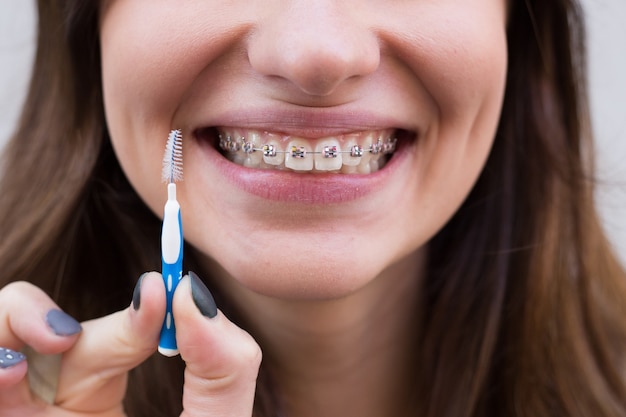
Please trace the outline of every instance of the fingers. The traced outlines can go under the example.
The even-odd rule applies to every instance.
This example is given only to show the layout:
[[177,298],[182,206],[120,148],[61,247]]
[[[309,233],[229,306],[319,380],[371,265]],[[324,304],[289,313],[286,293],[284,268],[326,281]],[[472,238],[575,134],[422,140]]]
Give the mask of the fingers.
[[0,348],[0,414],[8,408],[15,409],[19,407],[22,408],[30,400],[30,394],[25,380],[27,369],[26,357],[21,353],[5,348]]
[[261,350],[251,336],[229,321],[222,313],[217,311],[209,291],[198,277],[192,274],[182,279],[174,296],[173,309],[177,325],[177,339],[180,353],[186,364],[185,383],[183,400],[184,416],[192,416],[211,415],[217,417],[234,417],[251,416],[257,375],[261,359]]
[[[11,284],[0,291],[0,374],[0,410],[42,406],[33,403],[25,378],[27,364],[16,351],[26,344],[38,352],[50,354],[63,353],[56,401],[56,405],[77,414],[84,413],[120,412],[126,386],[127,372],[155,352],[165,311],[165,291],[161,276],[155,272],[143,277],[130,307],[123,311],[95,320],[84,322],[82,326],[65,314],[39,289],[27,283]],[[194,274],[182,280],[174,297],[174,314],[177,324],[177,338],[181,356],[187,363],[183,400],[184,416],[211,415],[217,417],[251,416],[257,375],[261,359],[260,349],[251,337],[232,323],[216,309],[209,291]]]
[[20,382],[24,378],[27,369],[26,362],[26,358],[22,353],[14,351],[10,349],[0,347],[0,389],[1,389],[13,386]]
[[21,349],[24,345],[28,345],[38,352],[45,354],[59,353],[67,350],[74,344],[81,330],[80,324],[59,309],[57,305],[40,289],[26,282],[17,282],[5,286],[0,292],[0,346],[16,350]]
[[141,278],[131,306],[124,310],[105,317],[83,323],[83,333],[72,349],[65,354],[61,370],[57,399],[57,404],[66,408],[87,413],[107,410],[121,403],[125,393],[127,372],[138,365],[155,352],[158,342],[158,338],[165,311],[165,292],[161,276],[157,273],[148,273]]
[[58,307],[42,290],[26,282],[17,282],[8,285],[0,290],[0,403],[3,407],[9,407],[13,408],[26,406],[32,400],[26,379],[27,365],[26,357],[17,351],[28,345],[35,351],[45,354],[55,354],[68,350],[76,341],[81,330],[80,323],[61,311]]

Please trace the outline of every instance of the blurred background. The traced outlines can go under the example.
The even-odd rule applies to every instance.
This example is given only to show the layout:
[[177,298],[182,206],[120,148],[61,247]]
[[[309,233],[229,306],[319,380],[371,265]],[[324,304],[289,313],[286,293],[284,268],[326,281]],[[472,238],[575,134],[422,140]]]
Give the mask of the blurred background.
[[[581,0],[587,18],[588,32],[590,91],[594,129],[597,139],[597,171],[598,185],[597,200],[605,226],[622,260],[626,265],[626,0]],[[35,37],[35,5],[33,0],[0,0],[0,151],[13,129],[23,101],[33,57]]]

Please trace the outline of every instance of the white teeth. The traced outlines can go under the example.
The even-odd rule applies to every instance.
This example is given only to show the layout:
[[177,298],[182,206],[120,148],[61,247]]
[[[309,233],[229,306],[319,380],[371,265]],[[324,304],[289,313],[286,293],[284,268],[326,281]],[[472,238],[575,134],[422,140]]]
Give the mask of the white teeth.
[[333,171],[341,169],[342,165],[342,155],[339,151],[340,147],[338,140],[334,139],[330,139],[328,140],[323,140],[318,142],[315,149],[316,153],[314,157],[315,163],[315,168],[319,171]]
[[[365,172],[366,167],[368,167],[369,163],[372,158],[378,158],[379,156],[378,154],[374,154],[371,152],[364,152],[360,159],[359,164],[355,166],[357,166],[357,172],[362,173],[370,173],[369,170]],[[371,149],[373,142],[372,135],[367,135],[361,139],[363,140],[360,145],[364,150]]]
[[295,171],[312,171],[314,164],[313,158],[307,154],[311,153],[311,149],[307,141],[302,139],[294,139],[286,146],[285,159],[285,167],[286,167]]
[[380,152],[375,152],[375,148],[372,148],[372,145],[378,143],[374,139],[373,134],[368,134],[361,138],[361,142],[360,146],[365,150],[371,150],[368,152],[364,152],[362,156],[359,159],[359,163],[355,167],[357,173],[362,174],[369,174],[372,172],[371,165],[371,161],[380,158]]
[[260,138],[258,134],[254,133],[250,137],[250,141],[244,143],[243,150],[246,155],[243,166],[251,168],[255,168],[260,166],[261,162],[263,162],[263,154],[260,152],[253,152],[253,144],[259,142]]
[[366,152],[367,147],[372,143],[368,144],[361,143],[361,138],[356,135],[350,135],[346,137],[345,136],[344,147],[345,150],[349,150],[350,152],[343,155],[342,162],[344,166],[357,166],[362,162],[364,157],[369,158],[369,152]]
[[277,152],[282,149],[282,146],[278,140],[274,139],[270,139],[262,148],[263,162],[269,165],[278,166],[283,165],[285,160],[285,152]]
[[234,163],[250,168],[275,169],[287,169],[300,172],[330,172],[348,174],[356,173],[367,174],[378,171],[386,164],[387,156],[395,151],[396,140],[393,136],[394,131],[390,129],[379,131],[370,131],[312,140],[283,136],[266,132],[248,131],[241,132],[237,129],[219,134],[219,147],[223,150],[226,157]]
[[361,164],[356,167],[357,171],[357,173],[362,174],[370,174],[371,172],[370,164],[368,163],[363,163],[365,164]]
[[342,167],[340,172],[343,174],[351,174],[358,173],[357,168],[356,166],[345,165],[345,163]]

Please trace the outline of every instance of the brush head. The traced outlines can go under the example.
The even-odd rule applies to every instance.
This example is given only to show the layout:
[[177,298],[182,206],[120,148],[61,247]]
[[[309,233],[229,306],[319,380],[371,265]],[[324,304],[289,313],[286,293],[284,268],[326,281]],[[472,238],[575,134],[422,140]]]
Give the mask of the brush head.
[[183,180],[182,153],[182,131],[177,129],[170,132],[167,142],[163,160],[162,173],[162,181],[170,183]]

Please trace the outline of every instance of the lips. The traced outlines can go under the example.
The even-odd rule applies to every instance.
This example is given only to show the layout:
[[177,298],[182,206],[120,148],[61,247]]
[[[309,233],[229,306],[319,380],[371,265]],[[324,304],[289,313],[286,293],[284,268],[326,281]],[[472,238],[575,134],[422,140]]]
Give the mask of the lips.
[[[224,184],[234,193],[239,191],[265,200],[283,203],[294,203],[310,205],[325,205],[351,202],[367,196],[386,195],[385,191],[392,182],[404,181],[398,176],[399,172],[410,172],[418,133],[399,128],[334,131],[320,132],[316,134],[305,134],[295,131],[289,134],[272,132],[248,126],[236,128],[224,127],[205,127],[192,130],[194,139],[201,152],[197,155],[202,158],[210,169],[224,179]],[[312,150],[313,160],[324,155],[324,147],[329,147],[328,152],[333,152],[331,142],[338,141],[337,154],[341,149],[342,167],[337,170],[315,169],[315,161],[311,170],[286,168],[284,159],[280,165],[251,167],[246,166],[257,162],[251,158],[260,158],[264,163],[264,146],[272,144],[272,138],[280,147],[275,148],[277,157],[287,159],[288,153]],[[363,151],[361,158],[370,159],[368,173],[350,172],[346,175],[345,161],[350,158],[354,141]],[[373,156],[378,159],[378,166],[373,170],[371,160]],[[253,147],[255,151],[251,153],[249,147]]]
[[211,142],[222,155],[235,164],[246,168],[319,174],[324,173],[347,174],[371,174],[383,168],[396,150],[398,136],[406,138],[406,133],[395,129],[380,129],[359,131],[312,139],[297,136],[254,129],[231,127],[220,127],[218,128],[206,128],[197,130],[195,136],[201,140]]

